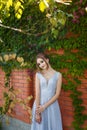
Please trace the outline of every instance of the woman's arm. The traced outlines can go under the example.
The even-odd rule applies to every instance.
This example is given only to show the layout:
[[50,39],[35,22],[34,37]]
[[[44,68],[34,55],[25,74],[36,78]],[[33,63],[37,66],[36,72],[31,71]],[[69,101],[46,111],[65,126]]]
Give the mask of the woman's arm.
[[60,74],[58,79],[56,92],[54,96],[47,102],[43,105],[41,106],[39,106],[38,113],[41,113],[42,112],[49,106],[58,99],[61,89],[62,83],[62,75]]
[[36,105],[36,109],[40,104],[40,86],[39,79],[36,73],[35,78],[35,93],[36,93],[35,97]]
[[36,122],[40,123],[41,121],[41,114],[36,112],[38,108],[38,107],[40,104],[40,85],[39,80],[37,74],[35,76],[35,91],[36,93],[35,98],[36,104],[35,117]]
[[57,100],[59,96],[62,84],[62,75],[60,74],[58,79],[56,92],[54,96],[46,103],[44,104],[44,108],[46,108],[53,103],[53,102]]

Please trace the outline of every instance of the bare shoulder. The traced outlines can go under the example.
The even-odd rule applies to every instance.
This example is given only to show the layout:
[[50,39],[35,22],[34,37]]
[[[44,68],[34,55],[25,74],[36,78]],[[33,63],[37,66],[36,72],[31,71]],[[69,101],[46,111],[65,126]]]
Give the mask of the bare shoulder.
[[58,72],[60,77],[62,77],[62,73]]
[[38,73],[36,71],[35,75],[35,79],[36,87],[38,83],[39,85],[40,79]]
[[58,71],[56,71],[59,77],[62,77],[62,73]]
[[35,74],[35,78],[38,79],[39,79],[39,72],[36,72]]
[[57,72],[58,74],[58,80],[61,80],[62,78],[62,73],[61,72]]

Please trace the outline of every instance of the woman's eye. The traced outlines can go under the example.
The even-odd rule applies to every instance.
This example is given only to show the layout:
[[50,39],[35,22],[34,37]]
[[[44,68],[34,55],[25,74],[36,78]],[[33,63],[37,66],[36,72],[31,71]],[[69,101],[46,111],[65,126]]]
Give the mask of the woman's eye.
[[40,66],[40,64],[41,64],[45,61],[39,61],[41,62],[36,65]]
[[40,62],[43,63],[43,61]]

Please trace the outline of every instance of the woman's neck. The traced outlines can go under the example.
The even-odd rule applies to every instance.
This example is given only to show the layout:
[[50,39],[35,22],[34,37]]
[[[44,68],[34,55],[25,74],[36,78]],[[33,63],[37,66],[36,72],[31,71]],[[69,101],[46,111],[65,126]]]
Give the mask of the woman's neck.
[[42,70],[42,72],[43,74],[48,72],[49,73],[55,70],[50,66],[48,66],[50,67],[44,70]]

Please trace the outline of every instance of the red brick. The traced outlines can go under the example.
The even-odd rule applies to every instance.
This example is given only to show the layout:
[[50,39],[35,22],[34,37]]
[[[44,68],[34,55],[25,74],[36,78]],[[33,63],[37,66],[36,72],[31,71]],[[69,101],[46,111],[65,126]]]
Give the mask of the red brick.
[[87,79],[83,78],[84,79],[80,79],[82,84],[85,83],[83,84],[87,84]]
[[87,70],[85,70],[84,75],[86,79],[87,77]]
[[86,128],[85,130],[87,129],[87,120],[86,120],[83,125],[83,126],[81,127]]
[[73,126],[66,126],[68,127],[64,126],[63,129],[64,130],[73,130],[75,129],[71,127]]
[[51,50],[46,50],[46,52],[44,53],[48,54],[52,54],[63,55],[64,53],[64,49],[62,49],[56,50],[52,48]]
[[69,127],[70,126],[72,125],[73,119],[72,117],[67,116],[63,116],[62,119],[63,119],[63,123],[64,125]]
[[[82,93],[82,96],[81,97],[84,99],[82,100],[86,99],[87,101],[87,93]],[[83,97],[84,97],[85,98],[83,98]]]
[[87,100],[83,100],[83,101],[82,105],[86,107],[87,109]]

